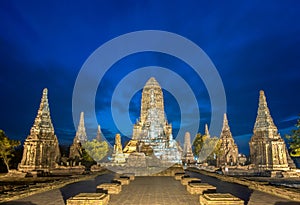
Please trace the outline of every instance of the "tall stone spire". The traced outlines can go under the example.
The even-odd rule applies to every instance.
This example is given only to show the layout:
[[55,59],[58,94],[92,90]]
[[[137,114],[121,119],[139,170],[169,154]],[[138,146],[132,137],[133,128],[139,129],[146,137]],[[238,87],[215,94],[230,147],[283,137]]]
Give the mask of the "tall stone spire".
[[99,124],[98,126],[96,138],[97,141],[101,142],[102,140],[102,134],[101,129]]
[[50,170],[56,167],[58,161],[60,157],[60,153],[58,141],[56,135],[54,134],[54,130],[53,125],[51,119],[49,106],[48,99],[48,91],[46,87],[43,92],[39,109],[33,125],[30,131],[30,136],[29,134],[24,143],[24,147],[23,156],[21,162],[18,167],[20,171],[44,170]]
[[77,142],[83,143],[87,141],[87,137],[84,121],[84,112],[81,112],[80,115],[80,119],[78,127],[74,141],[75,140],[77,140]]
[[253,130],[253,134],[249,143],[250,149],[250,155],[251,163],[254,164],[257,169],[261,171],[268,170],[287,170],[291,167],[295,168],[295,166],[287,152],[285,143],[278,132],[277,127],[276,127],[270,114],[269,108],[268,108],[264,91],[260,90],[259,102],[256,121]]
[[[33,125],[30,131],[31,135],[37,137],[41,137],[48,133],[54,134],[54,130],[53,125],[51,119],[49,106],[48,101],[48,91],[46,87],[45,89],[44,87],[39,109]],[[42,134],[44,135],[39,135]]]
[[218,164],[219,166],[224,165],[236,165],[238,162],[238,148],[234,141],[232,134],[230,130],[226,113],[224,115],[222,131],[220,137],[220,153],[218,157]]
[[185,134],[185,138],[184,145],[183,154],[182,161],[186,163],[193,163],[195,161],[194,158],[191,145],[190,134],[191,133],[187,132]]
[[274,123],[272,118],[268,107],[267,104],[266,98],[263,90],[260,91],[259,100],[259,104],[257,114],[257,116],[254,127],[254,132],[266,131],[264,130],[268,129],[270,135],[266,136],[273,138],[273,137],[277,137],[276,133],[278,132],[277,128]]
[[73,143],[70,148],[70,152],[69,157],[77,160],[76,158],[80,159],[82,156],[82,144],[86,142],[87,140],[87,135],[85,130],[84,119],[84,112],[81,112],[80,114],[80,118],[78,128],[76,134],[74,138]]
[[146,121],[149,110],[155,108],[157,111],[159,115],[158,117],[162,120],[165,120],[164,105],[163,95],[162,90],[159,84],[154,77],[151,77],[146,83],[143,89],[142,96],[141,110],[141,114],[140,119],[143,124]]
[[135,152],[142,152],[147,155],[153,153],[156,158],[164,162],[181,163],[182,155],[181,149],[178,144],[173,138],[172,133],[172,125],[168,123],[167,119],[165,115],[164,106],[163,92],[161,87],[154,77],[151,77],[146,83],[144,87],[142,92],[141,107],[141,111],[139,120],[134,124],[133,129],[132,139],[125,147],[123,151],[125,155]]
[[210,134],[209,131],[208,126],[209,125],[205,124],[205,136],[208,138],[210,138]]

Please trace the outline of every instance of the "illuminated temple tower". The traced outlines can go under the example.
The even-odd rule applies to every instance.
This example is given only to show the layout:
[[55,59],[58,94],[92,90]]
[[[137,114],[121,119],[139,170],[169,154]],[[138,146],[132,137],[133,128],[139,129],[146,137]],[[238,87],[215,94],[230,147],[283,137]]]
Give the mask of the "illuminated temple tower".
[[218,164],[219,166],[226,165],[236,165],[238,162],[238,148],[234,141],[234,140],[231,133],[226,114],[224,114],[223,125],[223,126],[220,137],[220,153],[218,157]]
[[190,137],[190,133],[188,132],[185,133],[185,138],[183,152],[182,161],[185,163],[190,164],[188,163],[193,163],[195,162],[194,157],[192,150],[191,142]]
[[73,144],[71,145],[70,150],[69,158],[71,158],[75,159],[76,157],[81,158],[82,156],[82,146],[87,140],[87,136],[84,121],[84,112],[81,112],[80,115],[80,119],[77,131],[75,136],[73,140]]
[[134,126],[133,129],[133,135],[132,139],[124,149],[125,152],[133,152],[136,146],[138,152],[145,152],[146,156],[149,152],[153,152],[155,156],[159,159],[164,160],[168,162],[181,163],[181,154],[180,149],[177,143],[173,138],[172,133],[172,127],[167,121],[164,110],[164,104],[163,93],[161,88],[159,84],[155,78],[151,77],[146,83],[143,89],[142,95],[141,106],[141,111],[140,118]]
[[256,121],[254,126],[253,133],[252,137],[249,143],[250,147],[250,155],[251,163],[254,164],[257,169],[262,171],[267,170],[289,170],[289,168],[294,168],[295,166],[287,152],[286,146],[284,141],[278,132],[277,128],[274,123],[267,105],[266,99],[264,91],[260,91],[259,104]]
[[24,149],[22,158],[21,162],[18,167],[19,171],[28,172],[38,170],[47,172],[57,167],[57,163],[60,157],[60,153],[58,141],[54,131],[53,125],[51,119],[49,106],[48,101],[48,91],[46,87],[43,91],[43,93],[39,109],[33,125],[31,129],[29,134],[24,143]]

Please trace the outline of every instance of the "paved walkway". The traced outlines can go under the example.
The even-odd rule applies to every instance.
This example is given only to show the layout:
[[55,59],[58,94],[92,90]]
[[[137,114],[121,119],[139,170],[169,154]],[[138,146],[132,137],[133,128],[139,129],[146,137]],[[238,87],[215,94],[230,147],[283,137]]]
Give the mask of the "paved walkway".
[[175,204],[188,205],[199,205],[199,195],[192,195],[187,192],[185,186],[181,185],[180,181],[176,181],[173,177],[136,177],[134,181],[127,185],[122,186],[122,191],[117,195],[111,195],[111,199],[109,205],[117,205],[124,204],[137,205],[141,204],[150,205],[171,205]]
[[[111,195],[110,205],[119,205],[126,204],[135,205],[139,204],[148,205],[148,204],[155,205],[162,205],[166,204],[170,205],[177,204],[185,204],[190,205],[199,204],[198,199],[199,195],[192,195],[187,192],[185,186],[181,185],[180,181],[176,181],[173,177],[135,177],[137,178],[128,185],[123,185],[121,194],[115,195]],[[104,174],[93,179],[70,184],[60,189],[56,189],[42,193],[33,195],[22,199],[4,203],[2,204],[9,205],[64,205],[67,199],[82,192],[87,192],[92,193],[96,192],[96,186],[102,183],[110,182],[114,175],[112,174]],[[215,178],[197,173],[191,172],[187,172],[193,177],[201,178],[202,182],[209,183],[217,187],[217,192],[224,193],[230,193],[246,201],[245,204],[252,205],[299,205],[299,202],[292,202],[283,198],[250,189],[248,187],[236,184],[221,181]]]

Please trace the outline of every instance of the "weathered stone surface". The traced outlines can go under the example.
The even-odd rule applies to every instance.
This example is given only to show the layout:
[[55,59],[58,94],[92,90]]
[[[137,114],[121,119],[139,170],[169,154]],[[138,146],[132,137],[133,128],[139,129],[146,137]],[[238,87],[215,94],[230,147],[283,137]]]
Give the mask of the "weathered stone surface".
[[120,178],[116,178],[112,179],[115,181],[119,181],[121,184],[122,185],[128,185],[130,183],[130,179],[128,178],[122,178],[118,177]]
[[290,168],[295,166],[287,152],[286,146],[284,141],[278,132],[278,130],[274,123],[267,105],[266,99],[264,91],[260,91],[259,101],[259,105],[257,113],[257,116],[253,131],[253,135],[249,143],[250,149],[250,155],[251,163],[253,163],[258,171],[273,170],[289,170]]
[[195,162],[194,157],[192,150],[190,137],[190,133],[188,132],[185,133],[185,138],[183,151],[182,162],[186,163],[190,164],[188,163],[193,163]]
[[119,163],[124,163],[126,162],[125,155],[123,153],[121,141],[121,137],[120,134],[116,134],[115,138],[114,151],[113,149],[112,159],[113,157],[112,161],[118,164]]
[[200,205],[221,205],[219,204],[226,205],[244,205],[244,201],[228,193],[208,193],[210,194],[206,194],[200,195],[199,199]]
[[194,181],[201,182],[201,179],[197,178],[189,177],[185,178],[182,178],[181,180],[181,184],[184,185],[188,185],[188,183]]
[[69,157],[73,159],[78,158],[79,160],[82,156],[82,144],[87,141],[87,136],[85,127],[84,122],[84,112],[81,112],[80,117],[80,119],[77,131],[73,141],[73,143],[70,148],[70,152]]
[[107,205],[109,201],[110,197],[108,194],[100,193],[81,193],[71,198],[67,199],[67,205]]
[[131,141],[126,145],[124,149],[124,153],[128,156],[127,154],[135,152],[143,152],[147,156],[154,154],[155,157],[163,161],[174,163],[181,163],[181,149],[178,144],[173,138],[172,133],[172,127],[167,121],[165,117],[164,106],[163,93],[161,88],[157,81],[152,76],[147,82],[143,89],[142,96],[140,119],[136,123],[133,128],[133,136]]
[[206,183],[189,183],[187,186],[187,191],[191,194],[203,194],[203,192],[216,192],[216,187]]
[[175,178],[174,176],[175,180],[181,180],[182,178],[185,174],[186,173],[183,172],[179,173],[175,173]]
[[134,173],[125,173],[119,176],[121,177],[125,176],[123,177],[129,177],[129,178],[132,182],[135,178],[135,177]]
[[226,112],[224,115],[223,126],[222,131],[220,137],[220,154],[219,154],[217,162],[218,162],[218,166],[229,165],[236,165],[238,161],[238,148],[233,139],[228,122]]
[[123,187],[119,184],[115,183],[104,183],[99,185],[95,188],[98,190],[99,189],[107,190],[108,194],[119,194],[121,192],[122,188]]
[[46,87],[43,91],[43,93],[39,109],[33,125],[31,129],[29,134],[24,143],[24,147],[23,156],[21,162],[18,167],[18,171],[29,172],[35,170],[40,170],[48,172],[58,166],[57,163],[60,158],[60,153],[58,141],[56,136],[54,130],[50,115],[50,111],[48,101],[48,91]]

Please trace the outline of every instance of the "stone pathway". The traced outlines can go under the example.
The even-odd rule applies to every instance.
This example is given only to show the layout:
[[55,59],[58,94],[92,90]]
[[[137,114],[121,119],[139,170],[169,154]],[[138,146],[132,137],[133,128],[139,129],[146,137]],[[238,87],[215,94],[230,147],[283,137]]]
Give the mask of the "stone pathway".
[[[125,204],[136,205],[140,204],[147,205],[149,204],[154,205],[162,205],[166,204],[170,205],[177,204],[190,205],[199,204],[199,195],[192,195],[187,192],[185,186],[181,185],[180,181],[176,181],[173,177],[136,177],[134,181],[131,181],[129,185],[123,185],[120,194],[116,195],[111,195],[111,199],[109,205],[120,205]],[[17,200],[3,203],[0,205],[65,205],[66,200],[71,197],[83,192],[93,193],[96,192],[96,186],[102,183],[110,182],[114,176],[114,174],[105,174],[92,179],[74,183],[59,189],[56,189]],[[299,205],[299,202],[293,202],[286,199],[250,189],[248,187],[236,184],[221,181],[215,178],[197,173],[191,172],[187,172],[190,176],[201,178],[202,182],[211,184],[217,187],[217,192],[224,193],[230,193],[246,201],[245,204],[252,205]]]
[[111,199],[109,205],[119,205],[124,204],[137,205],[141,204],[150,205],[171,205],[175,204],[188,205],[199,205],[199,195],[192,195],[187,192],[185,186],[181,185],[180,181],[176,181],[173,177],[136,177],[134,181],[127,185],[122,186],[122,191],[117,195],[111,195]]

